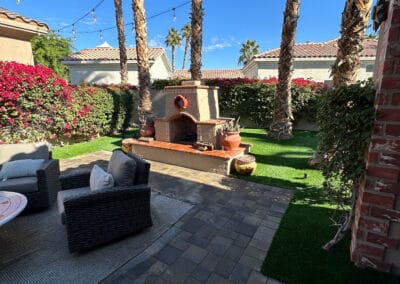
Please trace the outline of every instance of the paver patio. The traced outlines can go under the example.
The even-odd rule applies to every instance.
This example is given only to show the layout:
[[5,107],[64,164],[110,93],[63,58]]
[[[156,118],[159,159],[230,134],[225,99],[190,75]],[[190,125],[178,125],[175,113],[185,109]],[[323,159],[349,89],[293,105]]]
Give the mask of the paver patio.
[[[275,280],[267,278],[260,273],[261,265],[271,243],[275,232],[291,198],[290,190],[259,184],[216,174],[208,173],[151,161],[150,185],[153,191],[176,199],[196,205],[165,233],[151,245],[147,247],[137,256],[109,275],[102,283],[280,283]],[[112,153],[101,151],[94,153],[61,161],[61,171],[65,172],[80,167],[89,167],[95,163],[105,165]]]

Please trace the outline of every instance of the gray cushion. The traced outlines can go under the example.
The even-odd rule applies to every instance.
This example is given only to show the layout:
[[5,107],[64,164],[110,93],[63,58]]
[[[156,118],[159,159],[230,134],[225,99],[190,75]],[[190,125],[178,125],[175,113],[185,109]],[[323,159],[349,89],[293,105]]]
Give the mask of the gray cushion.
[[58,192],[57,197],[58,210],[60,214],[64,214],[64,200],[71,197],[76,196],[87,194],[89,191],[90,193],[90,187],[81,187],[83,188],[79,188],[67,190],[63,190]]
[[95,164],[92,169],[91,171],[90,178],[90,190],[95,191],[103,189],[112,188],[114,185],[114,181],[113,176],[109,173],[105,172],[102,168]]
[[112,174],[113,178],[114,178],[115,186],[129,186],[134,184],[134,181],[136,169],[136,162],[121,151],[118,150],[113,152],[108,167],[108,172]]
[[44,161],[44,159],[22,159],[24,160],[19,160],[11,161],[4,163],[0,171],[0,179],[5,178],[12,178],[27,177],[36,176],[36,172]]
[[38,192],[37,179],[36,177],[22,177],[20,178],[14,178],[8,179],[5,181],[0,181],[0,190],[17,192],[21,193],[25,193]]
[[39,143],[16,144],[0,144],[0,164],[3,164],[8,161],[24,159],[41,159],[48,160],[50,155],[51,147],[47,142],[37,142]]
[[136,171],[134,179],[134,185],[141,184],[148,184],[149,175],[150,171],[150,163],[146,161],[139,156],[134,153],[130,152],[126,154],[131,158],[135,160],[136,164]]

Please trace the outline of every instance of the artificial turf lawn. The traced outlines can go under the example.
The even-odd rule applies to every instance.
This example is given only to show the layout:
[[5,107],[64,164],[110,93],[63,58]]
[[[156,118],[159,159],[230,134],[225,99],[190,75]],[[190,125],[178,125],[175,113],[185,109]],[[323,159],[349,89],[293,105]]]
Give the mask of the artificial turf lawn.
[[69,145],[65,146],[58,146],[54,147],[53,152],[53,157],[57,159],[64,159],[86,154],[102,150],[111,151],[118,148],[121,148],[122,144],[122,140],[125,138],[136,136],[138,135],[138,129],[128,131],[123,134],[99,137],[91,141],[74,144]]
[[[288,284],[293,283],[400,283],[400,279],[390,275],[366,269],[357,268],[351,263],[349,254],[350,240],[349,236],[338,245],[328,252],[321,247],[334,236],[337,228],[332,226],[331,218],[334,211],[322,189],[323,178],[321,172],[310,168],[307,163],[318,143],[317,132],[303,131],[294,131],[294,139],[277,141],[268,139],[264,130],[246,129],[241,132],[242,140],[254,144],[251,148],[251,154],[256,155],[257,169],[253,175],[247,177],[239,176],[238,177],[261,183],[287,188],[295,190],[293,198],[282,220],[271,245],[267,256],[263,264],[262,271],[266,275]],[[308,177],[304,179],[304,173],[307,173]]]

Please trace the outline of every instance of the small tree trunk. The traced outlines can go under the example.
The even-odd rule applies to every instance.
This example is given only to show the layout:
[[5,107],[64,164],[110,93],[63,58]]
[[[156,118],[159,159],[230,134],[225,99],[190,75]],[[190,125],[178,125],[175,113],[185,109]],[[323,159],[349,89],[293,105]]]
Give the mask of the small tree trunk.
[[120,59],[121,85],[123,86],[127,84],[128,82],[128,76],[127,57],[125,39],[124,29],[124,25],[122,9],[122,1],[120,0],[114,0],[114,3],[116,15],[116,20],[118,35],[119,51],[120,55]]
[[183,59],[182,70],[186,69],[185,68],[186,62],[187,53],[189,46],[189,40],[191,39],[186,38],[184,52]]
[[273,119],[267,136],[274,139],[288,139],[292,138],[292,121],[293,119],[291,101],[291,79],[293,63],[293,52],[298,16],[300,1],[298,0],[287,0],[284,16],[281,45],[280,50],[278,83],[277,90],[274,101],[274,108]]
[[360,181],[356,179],[353,183],[352,198],[350,211],[346,217],[344,222],[340,225],[334,237],[322,247],[324,248],[322,249],[329,250],[334,246],[341,241],[348,231],[351,229],[354,222],[355,212],[355,208],[358,197],[358,193],[360,185]]
[[202,23],[203,13],[202,4],[202,0],[192,0],[191,24],[191,29],[192,33],[191,40],[191,63],[190,67],[191,77],[192,80],[201,80],[201,66],[202,44]]
[[175,69],[175,46],[171,46],[172,54],[172,71],[176,70]]
[[136,40],[137,61],[138,67],[139,94],[140,98],[139,109],[140,115],[149,114],[152,112],[152,106],[150,93],[151,81],[150,73],[149,68],[148,51],[147,40],[147,31],[145,13],[144,4],[144,0],[134,0],[132,3],[133,7],[135,24]]

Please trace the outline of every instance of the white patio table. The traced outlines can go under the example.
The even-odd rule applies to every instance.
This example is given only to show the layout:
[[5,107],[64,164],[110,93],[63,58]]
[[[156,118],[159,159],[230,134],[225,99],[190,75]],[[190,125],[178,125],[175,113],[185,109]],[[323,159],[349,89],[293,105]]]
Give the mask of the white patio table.
[[2,191],[0,191],[0,226],[8,222],[21,213],[26,206],[27,204],[27,198],[22,194],[14,192]]

